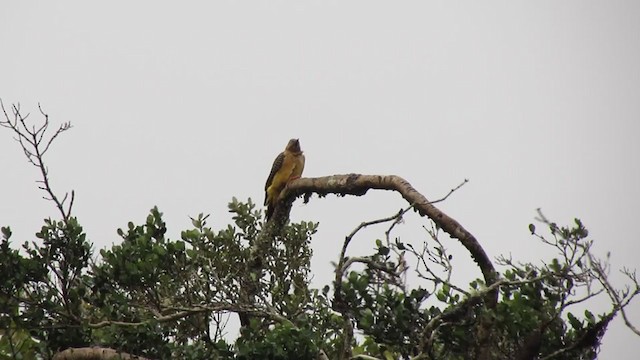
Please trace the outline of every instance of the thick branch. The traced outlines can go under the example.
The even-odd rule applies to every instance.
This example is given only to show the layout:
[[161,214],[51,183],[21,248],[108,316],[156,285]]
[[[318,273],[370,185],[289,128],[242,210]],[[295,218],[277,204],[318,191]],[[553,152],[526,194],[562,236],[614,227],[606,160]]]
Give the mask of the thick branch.
[[83,348],[69,348],[54,355],[52,360],[96,360],[119,359],[123,359],[150,360],[146,358],[117,351],[109,348],[93,347],[87,347]]
[[[345,175],[337,175],[315,178],[302,178],[290,182],[280,196],[280,200],[288,200],[287,205],[296,197],[303,194],[308,197],[313,193],[323,196],[331,193],[341,195],[354,195],[361,196],[371,189],[390,190],[399,192],[405,200],[415,208],[421,216],[427,216],[452,237],[459,240],[468,251],[483,273],[485,283],[489,285],[496,281],[496,273],[493,264],[475,237],[454,219],[450,217],[437,208],[423,195],[413,188],[411,184],[401,177],[393,175],[370,175],[349,174]],[[488,305],[492,307],[498,299],[496,291]],[[283,210],[289,209],[286,205]]]

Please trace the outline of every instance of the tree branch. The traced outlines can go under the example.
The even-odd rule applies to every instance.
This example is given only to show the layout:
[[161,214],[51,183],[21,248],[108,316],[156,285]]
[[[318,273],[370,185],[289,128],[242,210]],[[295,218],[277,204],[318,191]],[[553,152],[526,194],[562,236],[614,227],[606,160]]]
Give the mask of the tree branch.
[[42,125],[37,130],[34,125],[30,130],[26,122],[29,115],[21,115],[19,104],[12,106],[12,116],[10,116],[4,106],[4,104],[0,99],[0,105],[6,120],[0,121],[0,126],[11,129],[16,134],[16,139],[20,144],[29,162],[40,170],[42,178],[37,181],[43,185],[38,187],[48,194],[43,199],[53,201],[66,224],[69,220],[75,195],[72,190],[70,203],[65,211],[64,204],[68,196],[66,195],[61,202],[52,190],[49,179],[47,166],[45,165],[44,156],[53,141],[63,132],[68,130],[72,127],[69,122],[63,123],[47,141],[43,150],[41,144],[44,138],[49,125],[49,120],[48,115],[44,112],[39,104],[39,110],[45,119]]
[[[307,200],[313,192],[322,197],[331,193],[341,195],[352,195],[361,196],[371,189],[398,191],[404,199],[415,208],[421,216],[427,216],[452,237],[459,240],[468,251],[473,259],[478,265],[485,279],[485,283],[489,285],[496,281],[497,276],[493,264],[476,238],[454,219],[437,208],[423,195],[413,188],[411,184],[404,179],[398,176],[348,174],[346,175],[337,175],[315,178],[301,178],[290,182],[279,197],[280,202],[285,202],[288,206],[276,207],[275,214],[284,211],[288,212],[294,198],[304,194]],[[489,307],[493,307],[497,301],[497,291],[487,299]]]
[[197,306],[189,308],[174,307],[166,308],[177,311],[170,314],[139,322],[127,322],[106,320],[101,322],[88,324],[89,328],[96,329],[114,325],[119,326],[134,327],[143,326],[152,323],[162,323],[169,322],[206,312],[212,312],[229,311],[239,313],[241,312],[250,314],[253,316],[268,318],[278,322],[293,325],[293,323],[282,315],[276,313],[238,304],[216,303],[216,304]]
[[94,347],[87,347],[83,348],[70,348],[63,351],[59,352],[53,356],[52,360],[98,360],[121,359],[150,360],[147,358],[143,357],[121,352],[110,348]]

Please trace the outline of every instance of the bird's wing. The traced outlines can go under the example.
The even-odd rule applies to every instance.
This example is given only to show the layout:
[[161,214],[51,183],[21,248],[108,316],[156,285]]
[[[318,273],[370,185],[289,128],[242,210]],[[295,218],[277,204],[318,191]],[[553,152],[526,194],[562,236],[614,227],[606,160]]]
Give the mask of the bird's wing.
[[305,155],[301,154],[300,157],[300,166],[299,175],[297,176],[301,176],[305,166],[305,162],[306,160]]
[[[272,183],[275,176],[278,171],[282,166],[283,165],[285,156],[284,152],[281,152],[276,158],[273,163],[272,168],[269,175],[265,185],[265,192],[269,187]],[[267,202],[267,197],[265,193],[265,206]]]

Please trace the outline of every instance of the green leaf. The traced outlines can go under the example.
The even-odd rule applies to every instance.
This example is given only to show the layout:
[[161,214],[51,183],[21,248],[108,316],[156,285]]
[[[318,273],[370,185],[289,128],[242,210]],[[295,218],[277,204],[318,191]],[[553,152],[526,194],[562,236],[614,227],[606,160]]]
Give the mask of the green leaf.
[[179,251],[184,251],[185,247],[185,243],[182,241],[176,241],[175,246],[176,250]]
[[581,321],[574,316],[571,312],[568,312],[567,315],[569,322],[573,329],[578,330],[582,329],[582,325]]
[[397,358],[398,357],[391,352],[392,351],[386,350],[385,350],[383,354],[385,358],[385,360],[393,360]]
[[535,234],[535,225],[533,224],[529,224],[529,229],[531,233],[531,234]]
[[593,314],[589,310],[585,310],[585,312],[584,313],[587,320],[590,324],[594,324],[595,322],[595,318]]
[[160,256],[164,256],[166,254],[166,250],[162,245],[156,244],[155,246],[154,244],[153,250],[156,254]]
[[448,295],[450,293],[450,289],[451,289],[449,284],[445,283],[444,283],[442,288],[442,292]]
[[322,294],[326,296],[328,293],[330,289],[331,288],[327,285],[325,285],[322,290]]
[[1,227],[1,231],[5,240],[7,240],[11,237],[12,233],[10,229],[10,227]]
[[360,325],[364,328],[368,328],[372,326],[373,324],[373,313],[371,309],[367,308],[363,310],[362,309],[361,316]]

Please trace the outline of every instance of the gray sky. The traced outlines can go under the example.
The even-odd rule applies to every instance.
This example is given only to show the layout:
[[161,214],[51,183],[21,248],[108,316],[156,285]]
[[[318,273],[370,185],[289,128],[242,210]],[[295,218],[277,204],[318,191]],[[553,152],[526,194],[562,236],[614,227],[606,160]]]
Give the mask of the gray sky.
[[[116,2],[11,2],[0,13],[0,96],[6,105],[17,101],[38,120],[37,102],[41,102],[53,122],[71,121],[75,128],[57,141],[48,160],[55,191],[76,190],[75,212],[97,249],[120,241],[114,230],[130,221],[142,222],[154,204],[164,212],[173,238],[190,225],[188,216],[211,212],[214,227],[231,222],[225,206],[233,196],[262,203],[264,183],[273,159],[291,137],[299,137],[307,158],[305,176],[320,176],[343,173],[398,174],[431,199],[439,198],[467,177],[471,181],[440,207],[474,234],[492,257],[507,253],[522,261],[548,260],[553,254],[530,236],[527,228],[539,206],[558,224],[567,224],[576,216],[586,224],[602,257],[610,250],[615,284],[624,284],[614,269],[639,266],[638,212],[640,175],[640,1],[428,2],[327,1],[323,2]],[[396,193],[372,192],[361,198],[327,198],[295,203],[291,219],[320,221],[320,231],[313,240],[315,285],[330,283],[331,261],[336,260],[342,238],[360,222],[390,215],[405,205]],[[52,205],[42,200],[36,186],[37,170],[29,166],[8,131],[0,131],[0,165],[4,180],[0,192],[0,224],[12,226],[15,241],[33,240],[45,217],[56,215]],[[640,339],[627,330],[618,316],[604,340],[601,359],[631,359],[640,352]],[[449,242],[460,281],[481,276],[457,243]],[[422,242],[424,221],[413,216],[400,231],[407,241]],[[382,227],[357,238],[352,251],[369,253]],[[630,319],[640,326],[640,300],[629,307]],[[605,312],[604,302],[598,302],[591,310]]]

